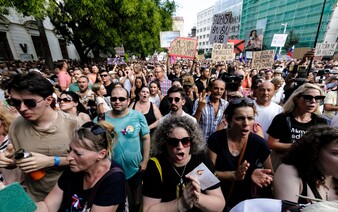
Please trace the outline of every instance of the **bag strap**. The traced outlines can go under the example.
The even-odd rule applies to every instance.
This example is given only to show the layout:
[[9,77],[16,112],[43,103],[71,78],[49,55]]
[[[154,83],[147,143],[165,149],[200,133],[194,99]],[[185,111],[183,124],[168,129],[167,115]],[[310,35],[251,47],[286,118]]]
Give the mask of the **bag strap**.
[[162,171],[161,166],[158,159],[155,157],[151,157],[150,160],[154,161],[156,166],[158,170],[160,175],[161,181],[163,183]]
[[114,167],[111,169],[103,175],[100,179],[94,186],[86,203],[86,207],[84,208],[91,208],[93,204],[94,200],[94,199],[102,181],[108,177],[115,173],[123,173],[123,170],[119,167]]
[[[245,143],[243,145],[240,155],[237,166],[238,167],[236,168],[237,170],[240,165],[243,159],[245,150],[246,150],[247,144],[248,141],[245,141]],[[227,198],[227,201],[225,202],[228,202],[230,198],[230,197],[232,194],[236,181],[233,181],[230,188]]]

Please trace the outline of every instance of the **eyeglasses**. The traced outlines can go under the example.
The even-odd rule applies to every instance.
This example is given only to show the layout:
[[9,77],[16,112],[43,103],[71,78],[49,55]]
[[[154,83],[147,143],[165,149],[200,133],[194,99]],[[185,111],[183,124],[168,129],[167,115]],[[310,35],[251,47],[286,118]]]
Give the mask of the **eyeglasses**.
[[59,103],[63,102],[62,101],[66,103],[68,103],[72,101],[71,99],[65,98],[58,98],[57,101]]
[[180,101],[181,98],[177,97],[174,98],[170,97],[168,99],[170,103],[174,100],[176,103]]
[[318,103],[322,102],[325,98],[325,96],[320,96],[304,95],[300,95],[300,97],[301,97],[305,100],[303,101],[310,102],[314,99],[316,99],[314,100]]
[[173,138],[169,137],[167,142],[168,146],[175,147],[177,147],[180,141],[182,143],[183,147],[189,147],[191,143],[191,138],[189,137],[185,137],[181,139]]
[[121,102],[123,102],[127,100],[127,98],[125,97],[112,97],[110,98],[112,102],[116,102],[118,100]]
[[234,105],[238,105],[244,102],[245,103],[250,106],[253,106],[254,104],[254,100],[253,100],[250,98],[243,98],[233,97],[230,101],[230,103]]
[[104,78],[108,76],[107,74],[101,74],[103,75],[99,75]]
[[14,98],[10,98],[6,100],[9,105],[15,107],[20,107],[22,102],[25,103],[23,104],[29,108],[33,108],[36,107],[37,103],[39,103],[45,99],[40,99],[42,100],[38,101],[34,99],[27,99],[19,100]]

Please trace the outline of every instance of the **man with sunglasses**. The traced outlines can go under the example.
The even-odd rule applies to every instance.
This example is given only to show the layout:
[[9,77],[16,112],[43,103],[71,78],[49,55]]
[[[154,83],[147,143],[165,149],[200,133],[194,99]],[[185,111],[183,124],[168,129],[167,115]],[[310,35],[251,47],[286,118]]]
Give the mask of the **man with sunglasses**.
[[103,69],[100,72],[100,76],[102,80],[104,86],[107,92],[106,93],[104,96],[106,97],[111,95],[112,90],[114,86],[114,82],[113,84],[111,77],[108,72],[107,70]]
[[[5,153],[0,153],[0,167],[5,168],[12,168],[17,166],[24,172],[24,176],[28,193],[34,201],[42,201],[54,186],[65,167],[69,164],[66,158],[70,143],[73,136],[73,130],[82,124],[77,117],[61,112],[55,111],[51,106],[53,99],[52,95],[54,91],[52,84],[40,74],[34,73],[27,74],[19,74],[12,77],[8,83],[8,91],[11,97],[7,100],[9,105],[14,106],[21,115],[11,125],[9,131],[10,145]],[[13,158],[15,150],[24,149],[25,152],[30,152],[31,156],[23,159],[17,160]],[[31,173],[42,169],[46,174],[41,180],[35,180],[31,177]]]
[[172,86],[168,91],[168,99],[167,97],[171,109],[169,113],[164,116],[159,120],[159,124],[160,124],[166,119],[170,117],[187,117],[197,123],[196,119],[188,114],[184,112],[183,108],[183,104],[184,106],[186,102],[186,94],[183,88],[175,86]]
[[[130,101],[129,95],[126,89],[121,87],[115,87],[111,93],[111,102],[112,110],[105,113],[105,121],[113,124],[118,135],[118,141],[116,146],[114,149],[113,159],[117,162],[122,165],[126,176],[128,187],[128,198],[130,209],[130,211],[138,211],[141,203],[142,194],[141,191],[142,174],[145,170],[149,159],[150,145],[150,131],[146,120],[143,114],[132,109],[128,108]],[[96,117],[94,121],[98,121]]]

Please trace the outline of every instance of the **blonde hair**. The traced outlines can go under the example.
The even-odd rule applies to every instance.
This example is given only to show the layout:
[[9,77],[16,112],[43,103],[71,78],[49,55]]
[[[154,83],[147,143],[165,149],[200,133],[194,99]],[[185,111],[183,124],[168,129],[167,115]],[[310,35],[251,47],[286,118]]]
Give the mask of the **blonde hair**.
[[[101,121],[97,123],[89,122],[85,123],[83,126],[76,130],[75,131],[74,136],[72,142],[76,143],[78,145],[88,150],[98,152],[104,149],[108,150],[107,151],[105,158],[112,158],[113,154],[112,149],[116,146],[117,142],[117,134],[115,130],[113,125],[105,121]],[[95,134],[91,131],[93,127],[97,125],[105,130],[105,133]]]
[[102,85],[104,85],[100,82],[96,83],[95,82],[92,86],[92,90],[98,97],[98,92],[101,88]]
[[[294,102],[295,102],[295,98],[299,98],[299,96],[307,90],[310,89],[314,89],[319,91],[321,96],[325,96],[325,94],[323,90],[318,86],[314,84],[309,83],[305,83],[296,89],[291,95],[284,105],[283,104],[284,113],[288,113],[293,112],[296,106]],[[315,114],[320,115],[321,113],[319,106],[318,105],[316,109],[314,112]]]
[[4,127],[5,134],[6,136],[9,130],[10,124],[11,124],[13,120],[14,122],[15,117],[4,105],[0,105],[0,119],[2,122],[2,124]]

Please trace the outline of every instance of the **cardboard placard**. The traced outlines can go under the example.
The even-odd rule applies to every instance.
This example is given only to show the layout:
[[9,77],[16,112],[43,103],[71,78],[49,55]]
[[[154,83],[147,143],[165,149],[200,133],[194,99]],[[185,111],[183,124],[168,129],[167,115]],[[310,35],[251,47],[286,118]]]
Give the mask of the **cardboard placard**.
[[235,59],[234,47],[234,43],[229,43],[225,44],[219,43],[214,43],[212,53],[212,61],[215,62],[220,62],[225,61],[223,62],[232,61]]
[[253,52],[252,63],[252,68],[259,70],[264,69],[271,69],[273,64],[274,64],[274,59],[275,51],[273,50],[266,50],[264,51],[257,51]]
[[221,43],[225,44],[227,43],[230,36],[238,34],[240,25],[240,16],[232,16],[232,12],[225,12],[223,13],[215,14],[213,17],[213,22],[211,28],[209,39],[210,44],[211,43]]
[[166,48],[169,47],[171,42],[176,38],[180,36],[180,31],[162,31],[164,32],[160,32],[160,40],[161,46],[162,48]]
[[168,52],[169,56],[179,57],[184,58],[189,58],[193,59],[195,57],[197,46],[197,39],[181,37],[177,37],[175,40],[170,43],[170,47]]
[[316,45],[315,52],[315,56],[333,56],[335,52],[337,45],[337,43],[317,43]]
[[114,50],[115,48],[116,55],[123,56],[124,56],[125,52],[124,47],[115,47]]

